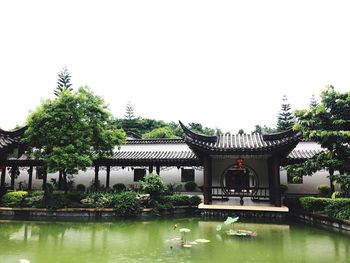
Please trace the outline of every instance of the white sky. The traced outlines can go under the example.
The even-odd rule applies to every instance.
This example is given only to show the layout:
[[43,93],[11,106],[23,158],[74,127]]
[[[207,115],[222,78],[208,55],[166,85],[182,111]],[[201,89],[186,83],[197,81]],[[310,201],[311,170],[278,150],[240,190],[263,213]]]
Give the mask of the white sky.
[[338,91],[348,91],[350,86],[350,1],[283,1],[279,0],[273,1],[203,1],[164,1],[96,1],[2,1],[0,3],[0,127],[7,130],[24,123],[29,111],[33,111],[42,99],[52,98],[59,71],[66,64],[71,74],[73,86],[87,85],[96,93],[104,97],[114,115],[118,117],[123,117],[127,102],[131,101],[135,108],[136,115],[169,121],[198,122],[210,127],[217,127],[234,132],[243,127],[247,133],[253,130],[255,124],[275,126],[277,112],[280,108],[282,95],[286,94],[293,109],[304,108],[308,106],[312,94],[318,95],[326,85],[333,84]]

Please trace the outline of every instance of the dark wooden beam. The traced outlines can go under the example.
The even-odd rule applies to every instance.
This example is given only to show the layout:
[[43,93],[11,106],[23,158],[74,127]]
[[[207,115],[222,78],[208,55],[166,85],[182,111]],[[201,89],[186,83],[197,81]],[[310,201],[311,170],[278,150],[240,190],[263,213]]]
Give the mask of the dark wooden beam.
[[156,167],[156,172],[159,176],[160,174],[160,166],[158,164]]
[[58,190],[62,190],[63,182],[63,175],[62,171],[59,171],[58,184]]
[[110,166],[107,166],[106,169],[106,188],[109,188],[110,186]]
[[153,166],[151,164],[149,167],[149,173],[152,173],[153,171]]

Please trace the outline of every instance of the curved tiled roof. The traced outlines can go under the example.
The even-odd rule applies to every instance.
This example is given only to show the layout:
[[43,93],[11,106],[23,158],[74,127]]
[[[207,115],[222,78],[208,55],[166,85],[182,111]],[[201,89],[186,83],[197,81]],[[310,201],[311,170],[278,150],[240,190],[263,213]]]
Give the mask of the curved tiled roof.
[[180,122],[185,134],[185,142],[188,143],[191,148],[202,150],[215,153],[230,154],[257,154],[268,153],[280,150],[294,148],[301,138],[301,133],[296,133],[290,130],[276,134],[261,135],[256,133],[250,134],[232,134],[228,133],[215,136],[211,136],[207,137],[203,135],[199,135],[189,130]]
[[5,154],[11,151],[16,147],[18,147],[18,146],[23,135],[26,129],[26,127],[25,127],[12,131],[7,131],[0,129],[0,155]]
[[289,160],[290,159],[302,160],[311,158],[317,154],[325,150],[320,149],[306,150],[297,149],[299,150],[293,150],[288,156]]

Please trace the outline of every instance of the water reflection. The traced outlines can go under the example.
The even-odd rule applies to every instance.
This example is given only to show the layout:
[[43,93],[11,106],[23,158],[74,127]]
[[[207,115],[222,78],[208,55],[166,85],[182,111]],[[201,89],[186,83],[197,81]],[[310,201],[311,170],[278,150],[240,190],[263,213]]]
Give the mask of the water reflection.
[[[223,222],[195,219],[169,219],[165,220],[135,221],[99,222],[46,222],[0,221],[0,262],[19,262],[19,258],[27,258],[34,262],[157,262],[284,262],[345,262],[349,257],[350,242],[349,237],[329,231],[296,224],[275,224],[241,223],[236,224],[237,229],[247,229],[257,232],[257,237],[251,238],[244,238],[230,237],[216,231],[216,225]],[[182,249],[176,246],[169,245],[166,240],[179,236],[178,229],[174,230],[174,223],[181,227],[186,227],[192,230],[189,234],[190,239],[204,238],[212,241],[207,244],[201,244],[190,249]]]

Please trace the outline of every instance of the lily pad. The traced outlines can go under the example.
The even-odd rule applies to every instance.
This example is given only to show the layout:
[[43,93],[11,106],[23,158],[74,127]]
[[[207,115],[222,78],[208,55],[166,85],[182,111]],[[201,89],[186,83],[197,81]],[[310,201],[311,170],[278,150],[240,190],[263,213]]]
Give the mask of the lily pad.
[[187,228],[182,228],[178,230],[181,232],[179,233],[187,233],[191,232],[191,230]]
[[191,248],[193,246],[190,244],[184,244],[183,247],[187,248]]
[[211,240],[203,239],[196,239],[195,242],[200,243],[209,243],[210,241]]
[[225,225],[229,225],[234,223],[238,221],[239,217],[231,218],[233,217],[227,217],[227,218],[224,222]]

